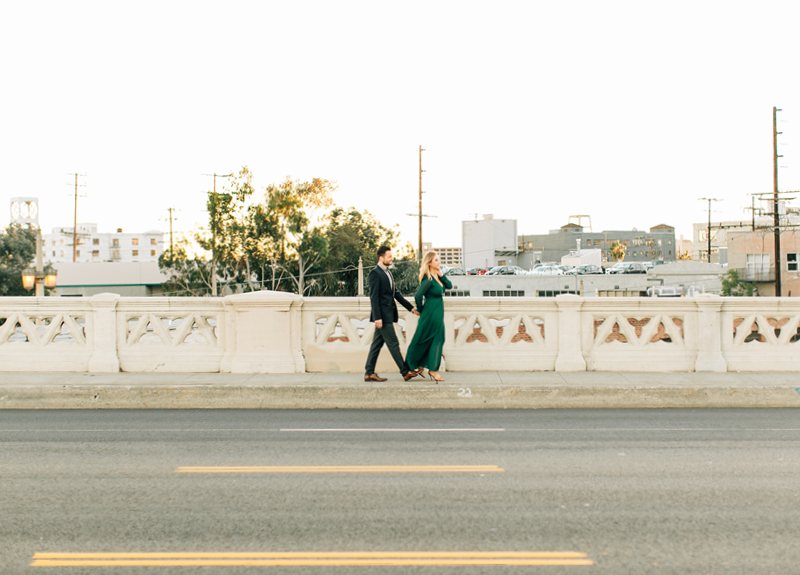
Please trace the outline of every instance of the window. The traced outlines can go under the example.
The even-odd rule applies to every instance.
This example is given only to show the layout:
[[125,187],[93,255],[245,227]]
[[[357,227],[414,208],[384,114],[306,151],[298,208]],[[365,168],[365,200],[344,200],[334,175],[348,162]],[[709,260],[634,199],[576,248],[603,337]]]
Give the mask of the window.
[[470,297],[470,290],[457,290],[453,289],[451,290],[446,290],[444,293],[445,296],[450,297]]
[[116,238],[112,240],[112,246],[118,248],[120,244],[118,238]]
[[567,294],[574,294],[578,295],[576,291],[559,290],[538,290],[537,293],[538,297],[555,297],[556,295]]
[[139,251],[137,250],[133,250],[132,253],[133,256],[136,257],[139,255]]
[[746,258],[746,275],[745,279],[750,280],[756,279],[756,276],[760,276],[764,274],[769,274],[770,264],[770,254],[747,254]]
[[100,241],[99,238],[93,238],[93,245],[98,246],[100,245]]
[[156,250],[151,250],[150,253],[151,256],[155,256],[157,255]]
[[100,250],[93,250],[92,252],[92,256],[95,257],[99,257],[100,252],[98,251]]
[[61,250],[60,256],[63,257],[64,257],[65,253],[64,254],[64,250]]
[[[707,229],[703,229],[699,231],[698,236],[699,241],[708,241],[708,231]],[[712,230],[711,233],[711,239],[714,240],[716,239],[716,230]]]
[[64,240],[62,237],[60,244],[61,245],[63,246],[64,244]]
[[52,246],[56,246],[56,240],[52,240]]
[[139,239],[137,238],[133,238],[132,241],[132,245],[139,245]]
[[152,245],[157,245],[157,241],[156,238],[151,238],[150,243]]
[[661,246],[662,244],[662,240],[660,239],[658,240],[657,241],[657,245]]
[[80,257],[80,250],[76,250],[76,257]]
[[52,257],[56,257],[56,252],[54,249],[52,252]]
[[787,253],[787,271],[798,271],[798,264],[797,253]]
[[483,297],[524,297],[524,290],[483,290]]

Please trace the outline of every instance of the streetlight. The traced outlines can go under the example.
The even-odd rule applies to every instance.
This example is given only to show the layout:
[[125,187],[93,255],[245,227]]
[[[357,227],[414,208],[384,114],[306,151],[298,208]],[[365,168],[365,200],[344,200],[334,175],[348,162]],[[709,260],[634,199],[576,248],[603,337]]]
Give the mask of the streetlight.
[[23,288],[27,290],[35,289],[35,297],[44,297],[44,290],[45,286],[51,289],[55,288],[57,284],[57,276],[55,272],[46,274],[44,273],[43,258],[43,251],[41,234],[41,230],[39,229],[36,236],[36,265],[35,269],[26,269],[22,275]]

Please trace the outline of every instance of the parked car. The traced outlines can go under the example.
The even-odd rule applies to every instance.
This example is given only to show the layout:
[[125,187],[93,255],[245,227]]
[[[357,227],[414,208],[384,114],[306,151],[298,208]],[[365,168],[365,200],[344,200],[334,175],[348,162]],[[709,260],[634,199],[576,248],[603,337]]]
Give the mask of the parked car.
[[606,270],[606,274],[646,274],[647,271],[641,262],[618,262]]
[[463,270],[462,268],[449,268],[445,273],[445,275],[450,276],[461,276],[466,275]]
[[529,275],[544,276],[560,275],[564,275],[564,271],[559,266],[551,265],[541,265],[543,266],[538,266],[531,271]]
[[466,271],[467,275],[485,275],[488,271],[487,269],[483,268],[471,268]]
[[564,273],[571,275],[603,274],[604,273],[603,269],[599,266],[591,264],[583,264],[575,267]]
[[485,275],[526,275],[526,272],[521,268],[517,266],[496,266],[487,272]]

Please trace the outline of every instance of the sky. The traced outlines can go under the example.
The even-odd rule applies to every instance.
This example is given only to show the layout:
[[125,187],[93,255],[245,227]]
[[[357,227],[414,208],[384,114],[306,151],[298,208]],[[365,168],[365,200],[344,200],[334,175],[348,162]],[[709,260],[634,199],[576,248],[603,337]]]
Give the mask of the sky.
[[258,1],[58,2],[0,0],[0,203],[18,195],[39,197],[41,227],[72,226],[74,175],[80,173],[78,221],[99,223],[100,232],[168,229],[168,207],[176,208],[175,230],[190,231],[205,222],[205,194],[213,185],[210,173],[226,174],[248,165],[259,189],[289,177],[303,181],[316,177],[337,181],[335,204],[369,211],[388,227],[397,225],[404,241],[417,242],[418,188],[419,146],[423,146],[423,204],[425,241],[441,247],[461,246],[461,221],[485,215],[517,219],[519,234],[545,233],[566,224],[571,215],[590,215],[593,231],[648,228],[666,222],[689,240],[693,223],[706,221],[704,196],[718,198],[711,219],[749,219],[750,194],[773,191],[772,107],[780,107],[780,190],[800,190],[800,53],[794,32],[800,8],[793,2],[501,1]]

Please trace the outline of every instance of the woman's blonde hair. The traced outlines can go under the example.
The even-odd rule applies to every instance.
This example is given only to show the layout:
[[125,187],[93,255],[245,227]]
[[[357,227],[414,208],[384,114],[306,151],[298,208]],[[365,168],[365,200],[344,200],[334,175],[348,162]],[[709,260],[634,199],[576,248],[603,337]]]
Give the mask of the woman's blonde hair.
[[431,280],[433,279],[430,269],[430,265],[433,260],[437,255],[437,252],[433,251],[430,251],[425,254],[420,265],[419,278],[420,283],[426,277]]

